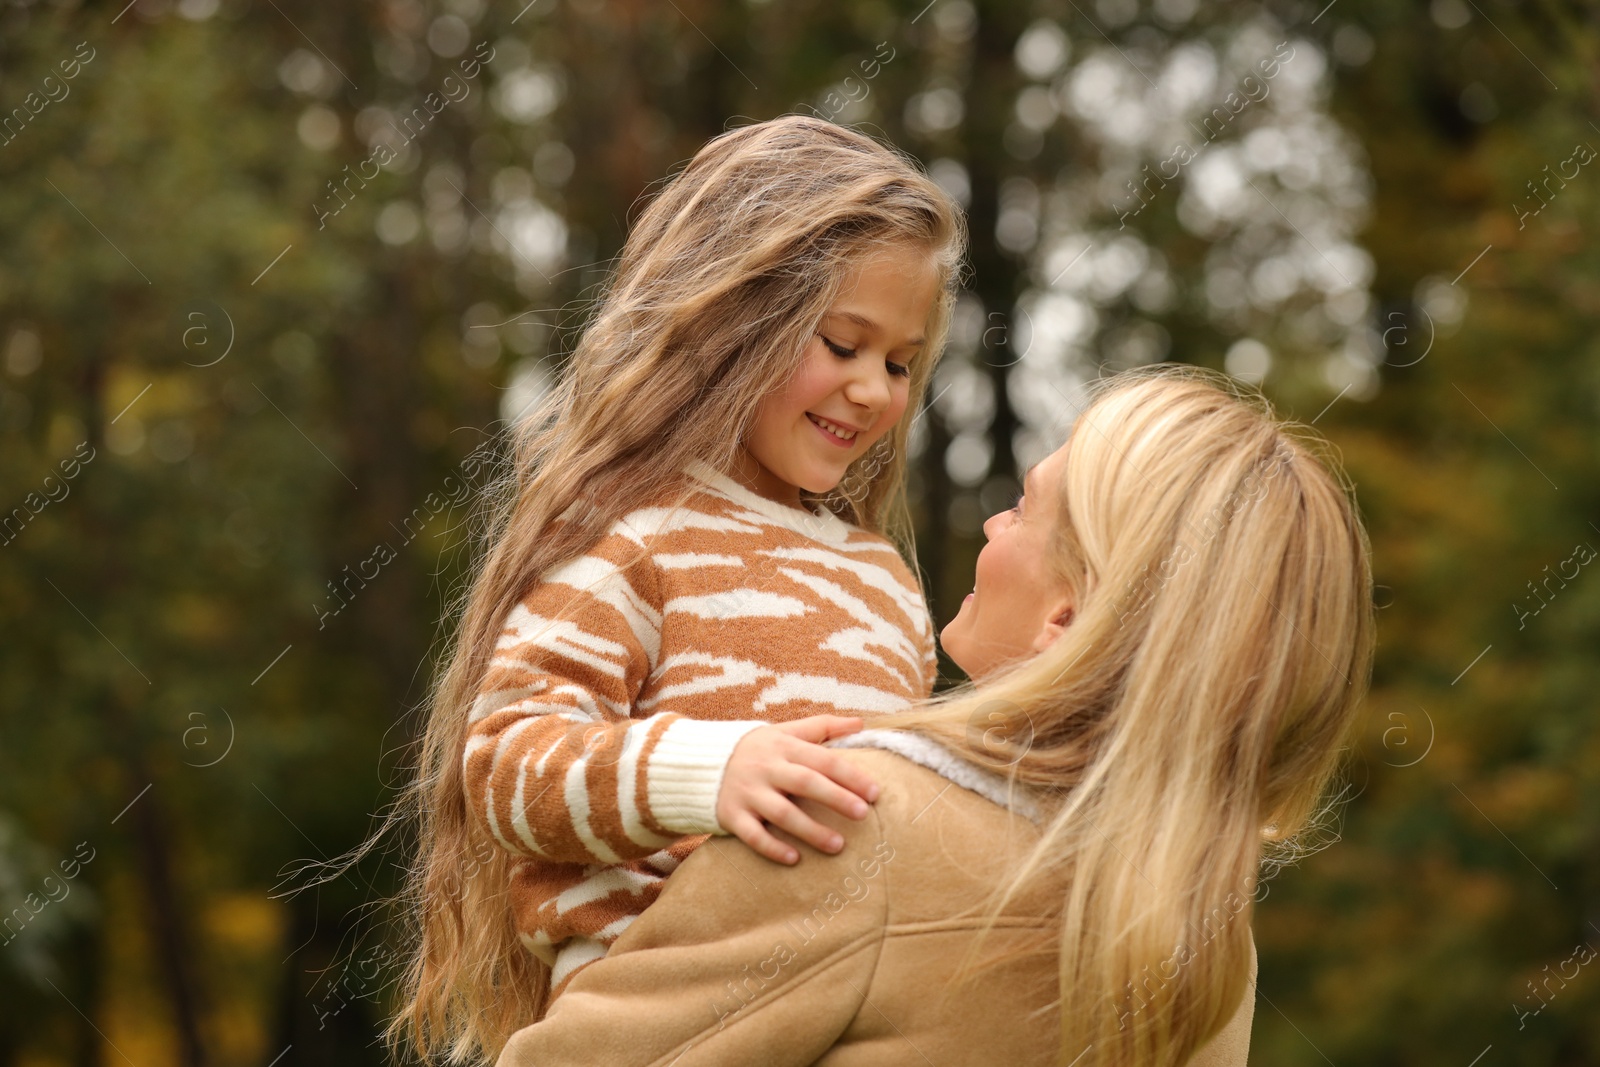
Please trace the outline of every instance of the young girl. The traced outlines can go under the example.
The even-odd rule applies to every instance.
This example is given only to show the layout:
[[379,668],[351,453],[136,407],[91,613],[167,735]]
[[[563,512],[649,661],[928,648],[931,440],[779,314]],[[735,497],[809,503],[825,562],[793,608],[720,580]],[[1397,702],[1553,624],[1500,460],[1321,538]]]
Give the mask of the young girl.
[[886,534],[905,532],[904,455],[910,420],[945,342],[966,236],[959,208],[907,158],[863,135],[815,118],[786,116],[712,139],[639,216],[595,315],[543,409],[519,424],[512,491],[496,515],[449,663],[433,696],[419,779],[409,794],[420,819],[419,853],[406,894],[420,940],[404,978],[405,1006],[388,1028],[391,1041],[409,1038],[422,1056],[496,1055],[511,1032],[535,1021],[578,968],[596,960],[659,892],[666,877],[709,833],[732,832],[781,863],[799,858],[764,827],[768,822],[825,851],[843,847],[838,835],[802,814],[789,797],[806,796],[859,819],[876,786],[819,743],[860,726],[853,714],[900,709],[931,692],[935,668],[932,628],[919,584]]

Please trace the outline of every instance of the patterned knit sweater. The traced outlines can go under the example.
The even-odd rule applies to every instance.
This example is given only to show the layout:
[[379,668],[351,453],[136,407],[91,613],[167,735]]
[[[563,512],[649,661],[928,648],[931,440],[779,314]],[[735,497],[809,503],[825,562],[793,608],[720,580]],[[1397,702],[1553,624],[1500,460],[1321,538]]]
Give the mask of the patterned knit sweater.
[[703,463],[690,466],[691,496],[679,507],[644,507],[626,514],[583,556],[551,568],[508,615],[471,713],[463,758],[470,810],[500,846],[523,858],[512,870],[511,900],[522,944],[552,966],[556,993],[579,967],[595,960],[658,894],[666,877],[710,833],[722,833],[714,809],[724,767],[737,741],[759,725],[817,714],[898,710],[931,692],[937,670],[932,625],[919,585],[891,542],[823,511],[815,514],[765,499]]

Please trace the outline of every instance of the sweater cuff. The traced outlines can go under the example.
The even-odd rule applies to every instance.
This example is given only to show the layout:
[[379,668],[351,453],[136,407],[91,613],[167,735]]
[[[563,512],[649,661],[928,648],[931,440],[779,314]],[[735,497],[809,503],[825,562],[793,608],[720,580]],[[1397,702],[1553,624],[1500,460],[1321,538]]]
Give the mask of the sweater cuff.
[[735,745],[751,730],[770,724],[764,721],[709,721],[677,717],[661,732],[649,756],[646,771],[648,804],[655,821],[668,831],[680,834],[727,834],[717,821],[715,810],[723,775]]

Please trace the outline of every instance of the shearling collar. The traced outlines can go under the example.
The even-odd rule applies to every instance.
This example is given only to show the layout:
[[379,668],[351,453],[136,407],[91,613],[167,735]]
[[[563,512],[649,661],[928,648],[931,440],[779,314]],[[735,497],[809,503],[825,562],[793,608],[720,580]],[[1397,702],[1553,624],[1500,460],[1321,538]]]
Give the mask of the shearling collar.
[[1006,778],[971,763],[937,742],[923,735],[903,730],[872,728],[829,741],[827,747],[846,748],[878,748],[893,752],[938,774],[950,781],[1036,823],[1041,822],[1041,812],[1028,787],[1014,785]]

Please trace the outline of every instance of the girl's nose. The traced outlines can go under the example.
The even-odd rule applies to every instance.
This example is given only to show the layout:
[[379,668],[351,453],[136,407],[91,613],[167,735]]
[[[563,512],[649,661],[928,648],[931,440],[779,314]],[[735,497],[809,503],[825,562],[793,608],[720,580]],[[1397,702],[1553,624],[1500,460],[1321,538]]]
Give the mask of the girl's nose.
[[846,385],[845,392],[846,398],[853,403],[869,409],[875,412],[885,410],[892,399],[887,370],[880,366],[874,368],[870,361],[862,360],[859,373],[854,374]]

